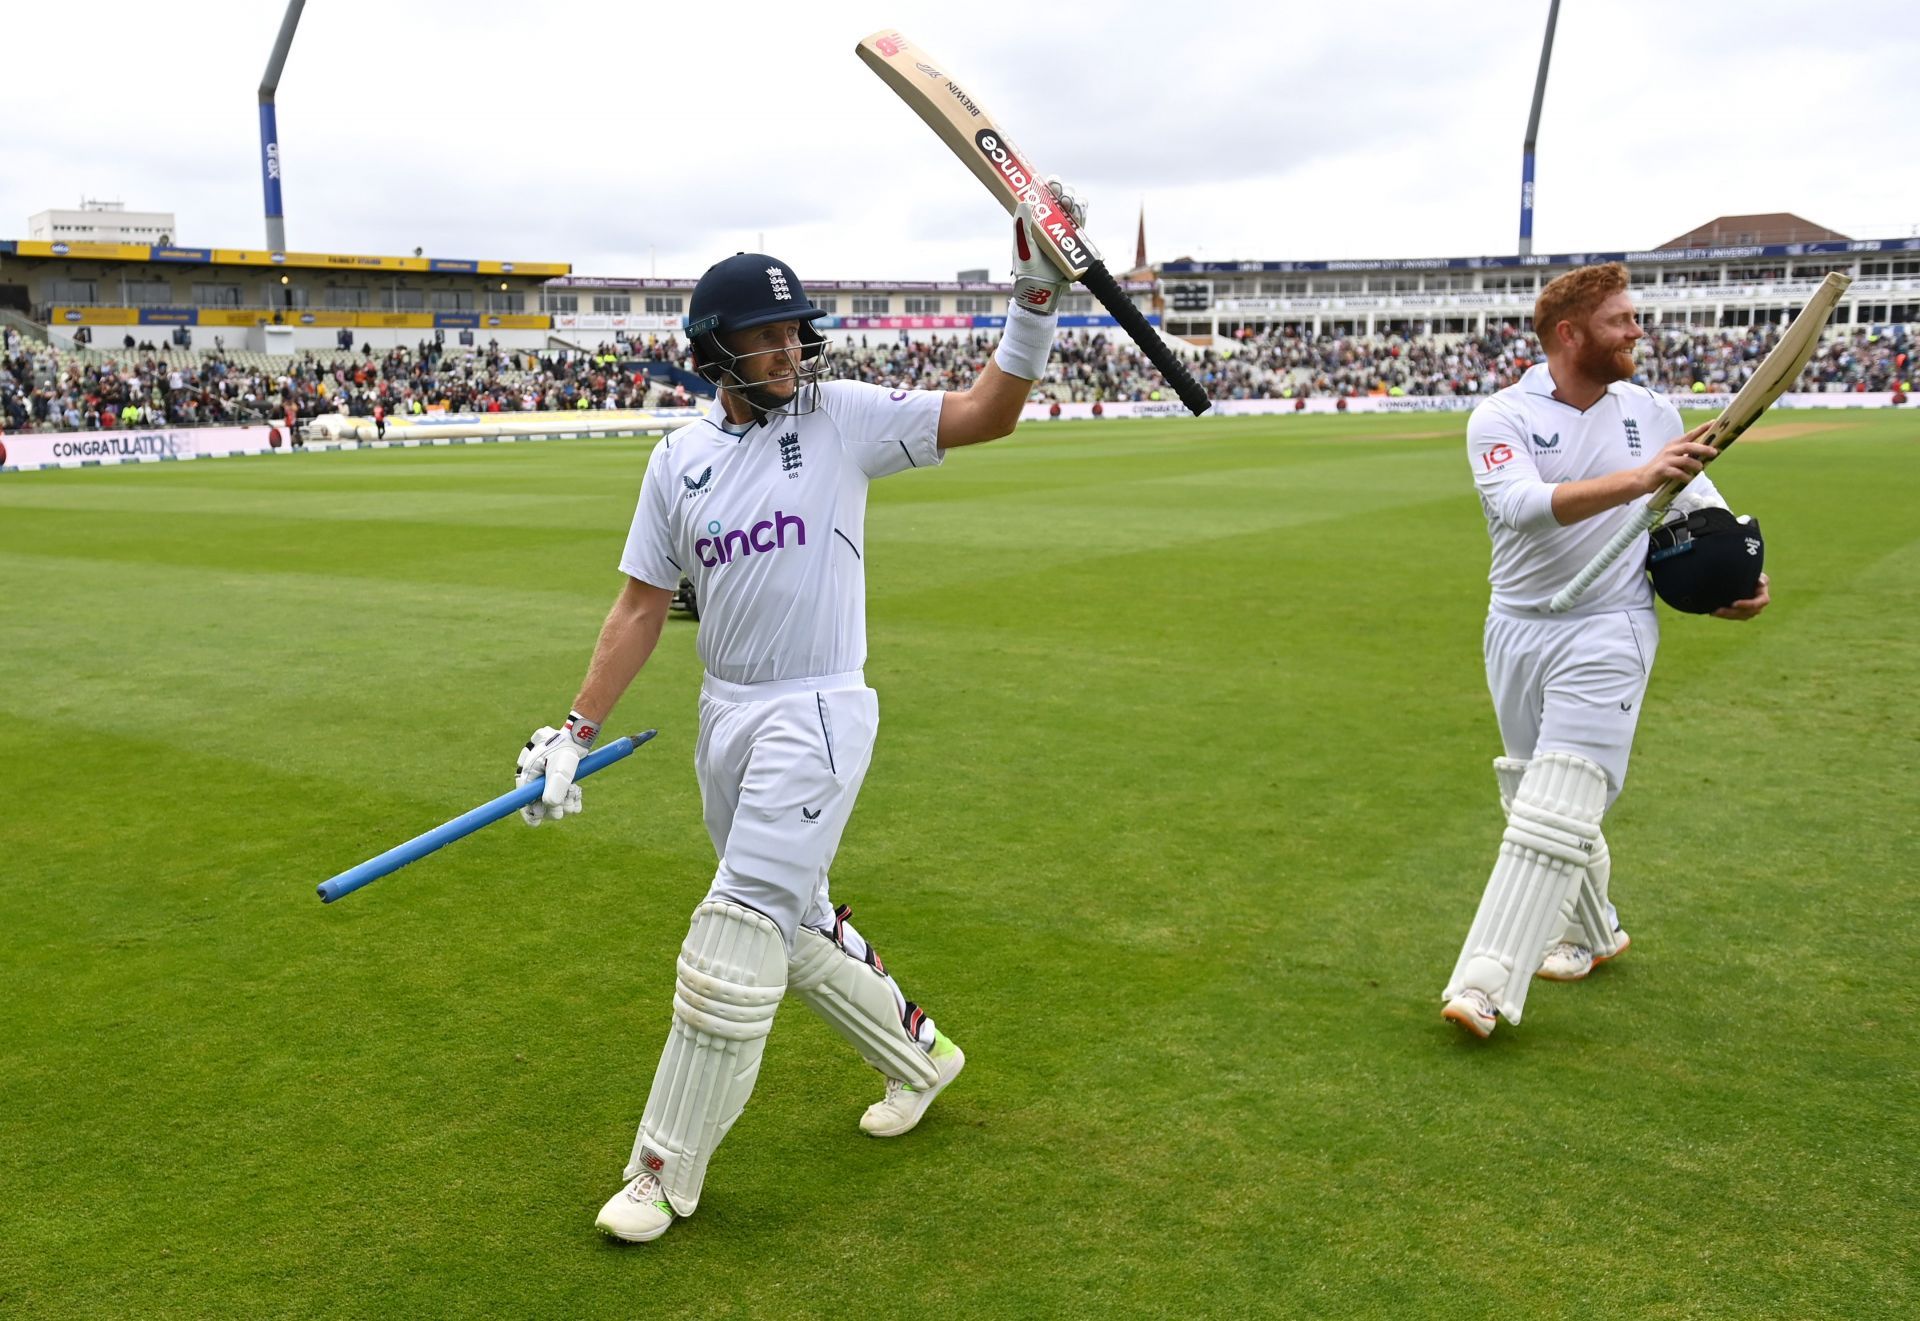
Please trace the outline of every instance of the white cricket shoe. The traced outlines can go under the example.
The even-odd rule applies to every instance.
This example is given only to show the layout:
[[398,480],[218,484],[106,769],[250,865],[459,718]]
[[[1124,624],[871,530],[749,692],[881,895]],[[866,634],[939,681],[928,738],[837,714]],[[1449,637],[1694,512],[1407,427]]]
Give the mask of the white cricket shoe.
[[1596,967],[1624,953],[1630,945],[1630,938],[1624,930],[1616,929],[1616,947],[1612,955],[1597,955],[1589,948],[1570,941],[1560,941],[1549,950],[1536,976],[1545,979],[1559,981],[1577,981],[1585,978]]
[[1498,1019],[1498,1010],[1485,992],[1475,988],[1468,988],[1447,1002],[1443,1010],[1443,1017],[1457,1024],[1481,1039],[1491,1036]]
[[917,1125],[934,1099],[959,1074],[965,1063],[964,1053],[951,1039],[936,1031],[935,1045],[928,1056],[936,1067],[936,1079],[930,1087],[919,1089],[896,1079],[888,1079],[884,1098],[867,1108],[860,1121],[861,1130],[874,1137],[891,1137],[905,1134]]
[[595,1221],[596,1228],[613,1237],[628,1242],[646,1242],[660,1237],[672,1223],[675,1217],[659,1180],[652,1172],[643,1172],[604,1205]]

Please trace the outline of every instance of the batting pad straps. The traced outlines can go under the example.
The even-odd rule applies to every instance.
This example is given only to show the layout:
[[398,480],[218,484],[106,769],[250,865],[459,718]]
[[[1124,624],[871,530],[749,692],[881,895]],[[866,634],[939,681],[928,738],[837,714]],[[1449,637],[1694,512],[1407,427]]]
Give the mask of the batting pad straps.
[[1529,764],[1527,760],[1502,756],[1494,759],[1493,766],[1496,776],[1503,816],[1510,812],[1512,804]]
[[1522,794],[1515,797],[1510,808],[1508,826],[1504,839],[1506,843],[1532,850],[1572,866],[1584,868],[1590,859],[1595,840],[1599,838],[1598,823],[1568,814],[1543,802],[1531,800],[1525,795],[1523,783]]
[[996,363],[1008,374],[1027,380],[1038,380],[1044,375],[1058,323],[1058,313],[1037,314],[1010,300],[1003,335],[994,355]]
[[905,1006],[886,973],[879,967],[851,955],[839,944],[819,931],[803,926],[796,934],[793,959],[789,968],[789,983],[794,992],[884,1076],[923,1088],[936,1082],[936,1071],[926,1050],[909,1036],[902,1015]]
[[672,1021],[625,1176],[632,1179],[644,1170],[655,1172],[675,1213],[686,1216],[695,1210],[710,1157],[744,1107],[756,1081],[765,1042],[786,986],[787,959],[782,935],[773,920],[748,908],[722,901],[709,901],[697,907],[679,958]]

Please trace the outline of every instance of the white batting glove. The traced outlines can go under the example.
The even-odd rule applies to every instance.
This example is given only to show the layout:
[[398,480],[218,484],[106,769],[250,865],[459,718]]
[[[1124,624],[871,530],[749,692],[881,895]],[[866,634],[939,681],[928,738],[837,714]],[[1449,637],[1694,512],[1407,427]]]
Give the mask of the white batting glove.
[[[1038,314],[1050,315],[1058,311],[1059,298],[1072,284],[1072,277],[1058,267],[1031,235],[1034,222],[1030,204],[1022,201],[1015,212],[1013,255],[1014,303]],[[1071,217],[1077,229],[1084,225],[1086,206],[1071,190],[1057,179],[1049,179],[1046,185],[1058,203]]]
[[547,819],[558,821],[582,811],[581,789],[573,780],[581,758],[589,751],[599,731],[599,725],[576,712],[571,712],[564,728],[543,727],[535,731],[518,755],[516,785],[521,787],[544,774],[546,780],[541,799],[521,809],[519,814],[531,826],[537,826]]

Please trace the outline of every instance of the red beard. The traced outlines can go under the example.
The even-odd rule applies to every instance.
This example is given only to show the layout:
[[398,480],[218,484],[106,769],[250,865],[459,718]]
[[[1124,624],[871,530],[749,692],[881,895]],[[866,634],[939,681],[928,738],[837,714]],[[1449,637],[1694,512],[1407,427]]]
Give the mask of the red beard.
[[1581,374],[1595,381],[1610,384],[1614,382],[1630,380],[1636,371],[1631,346],[1610,349],[1597,342],[1590,341],[1581,348],[1575,363]]

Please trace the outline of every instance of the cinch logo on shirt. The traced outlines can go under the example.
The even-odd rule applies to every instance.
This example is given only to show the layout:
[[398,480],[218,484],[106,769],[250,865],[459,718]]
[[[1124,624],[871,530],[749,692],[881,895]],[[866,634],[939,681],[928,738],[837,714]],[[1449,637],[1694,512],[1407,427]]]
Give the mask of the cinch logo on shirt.
[[708,522],[707,531],[713,535],[698,539],[694,544],[695,556],[704,567],[717,567],[756,553],[764,553],[786,547],[788,529],[794,530],[796,546],[806,545],[806,531],[803,518],[777,511],[772,519],[758,521],[745,530],[738,529],[722,532],[718,520]]

